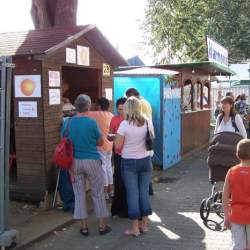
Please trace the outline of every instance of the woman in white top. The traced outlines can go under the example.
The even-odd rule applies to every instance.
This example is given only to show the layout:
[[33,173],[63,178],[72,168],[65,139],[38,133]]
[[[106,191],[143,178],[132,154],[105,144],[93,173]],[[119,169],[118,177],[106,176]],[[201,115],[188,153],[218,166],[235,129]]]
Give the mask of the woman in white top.
[[138,236],[142,232],[148,232],[148,221],[147,216],[153,213],[152,212],[149,196],[149,185],[151,178],[152,165],[150,155],[146,148],[146,136],[148,128],[153,134],[153,126],[151,120],[146,120],[142,113],[140,101],[135,97],[129,97],[124,106],[125,120],[121,123],[117,132],[115,143],[115,147],[122,150],[121,170],[126,190],[128,209],[128,216],[132,221],[132,227],[124,232],[127,235]]
[[221,114],[217,117],[215,129],[214,133],[227,132],[235,132],[240,134],[243,138],[247,138],[247,133],[241,117],[240,115],[235,113],[234,106],[234,101],[232,97],[226,96],[221,101]]

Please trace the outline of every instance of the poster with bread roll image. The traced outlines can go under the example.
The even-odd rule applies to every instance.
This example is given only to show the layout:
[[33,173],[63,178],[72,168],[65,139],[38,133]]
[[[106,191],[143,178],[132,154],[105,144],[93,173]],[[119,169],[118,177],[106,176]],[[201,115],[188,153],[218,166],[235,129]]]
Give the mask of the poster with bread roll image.
[[89,64],[89,48],[87,47],[81,46],[77,46],[77,63],[78,65],[89,66],[90,62]]
[[41,76],[39,75],[15,75],[15,97],[28,98],[41,97]]

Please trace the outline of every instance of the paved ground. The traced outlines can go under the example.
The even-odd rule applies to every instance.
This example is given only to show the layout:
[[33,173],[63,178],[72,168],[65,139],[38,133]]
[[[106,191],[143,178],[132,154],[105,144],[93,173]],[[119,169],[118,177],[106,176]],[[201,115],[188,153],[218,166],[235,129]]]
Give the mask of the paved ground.
[[[110,219],[109,222],[113,229],[111,234],[104,236],[97,235],[97,224],[92,214],[90,221],[90,231],[91,235],[88,237],[83,237],[78,232],[79,225],[76,223],[69,227],[57,232],[43,240],[31,246],[28,250],[42,250],[46,249],[57,250],[83,250],[101,249],[108,250],[151,250],[174,249],[178,250],[215,249],[230,249],[230,234],[228,231],[224,232],[217,232],[210,230],[204,226],[199,216],[199,208],[201,200],[209,194],[210,190],[210,185],[208,181],[208,176],[207,169],[205,164],[206,156],[205,152],[201,152],[184,161],[179,165],[162,174],[162,177],[177,178],[172,182],[159,182],[154,184],[155,194],[152,199],[152,205],[154,213],[151,217],[150,228],[150,232],[146,235],[141,236],[137,238],[126,237],[122,233],[129,225],[129,221],[125,219]],[[219,222],[219,218],[213,217]]]

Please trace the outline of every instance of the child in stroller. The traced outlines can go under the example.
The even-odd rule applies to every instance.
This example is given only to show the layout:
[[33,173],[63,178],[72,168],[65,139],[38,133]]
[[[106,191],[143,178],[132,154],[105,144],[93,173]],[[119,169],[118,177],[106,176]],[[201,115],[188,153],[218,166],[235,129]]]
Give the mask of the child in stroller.
[[209,179],[212,185],[212,191],[210,197],[203,199],[200,208],[200,215],[201,219],[205,222],[207,221],[210,213],[215,212],[219,217],[223,219],[224,217],[222,205],[222,191],[217,189],[217,182],[224,182],[227,173],[229,169],[240,162],[236,156],[236,148],[237,144],[243,137],[237,133],[229,132],[220,132],[222,133],[215,134],[209,144],[208,153],[208,157],[207,162],[209,169]]

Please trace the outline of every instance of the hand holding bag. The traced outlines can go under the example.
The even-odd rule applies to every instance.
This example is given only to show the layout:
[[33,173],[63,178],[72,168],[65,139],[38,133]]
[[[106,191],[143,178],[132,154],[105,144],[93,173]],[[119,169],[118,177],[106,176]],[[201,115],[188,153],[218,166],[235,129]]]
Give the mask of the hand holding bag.
[[154,138],[153,134],[149,129],[148,122],[149,121],[145,120],[147,127],[146,140],[145,144],[146,142],[146,147],[147,151],[152,151],[153,149],[153,142]]

